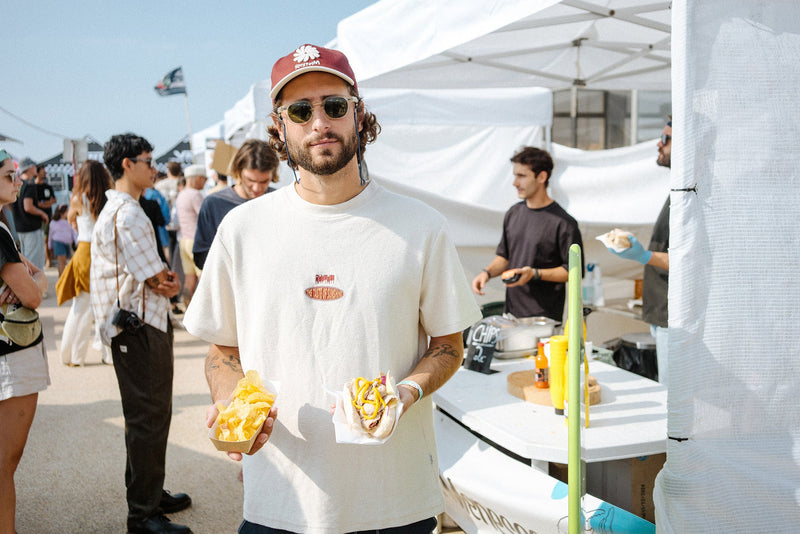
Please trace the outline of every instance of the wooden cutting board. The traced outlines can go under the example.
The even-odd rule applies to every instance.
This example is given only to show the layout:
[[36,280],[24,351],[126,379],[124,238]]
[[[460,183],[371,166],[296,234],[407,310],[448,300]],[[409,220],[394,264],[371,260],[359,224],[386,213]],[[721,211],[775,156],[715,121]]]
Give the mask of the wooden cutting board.
[[[552,402],[549,388],[542,389],[535,386],[535,371],[530,370],[511,373],[507,377],[507,389],[509,393],[528,402],[546,406],[552,406]],[[601,388],[594,376],[588,374],[590,406],[601,403]]]

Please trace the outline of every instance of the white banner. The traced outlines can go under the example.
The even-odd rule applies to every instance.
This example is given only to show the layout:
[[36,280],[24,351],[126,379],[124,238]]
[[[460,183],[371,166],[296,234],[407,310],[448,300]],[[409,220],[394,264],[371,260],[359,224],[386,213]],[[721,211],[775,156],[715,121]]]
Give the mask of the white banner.
[[[480,440],[440,411],[436,411],[435,418],[441,481],[445,497],[446,512],[467,534],[568,534],[568,485],[510,457]],[[583,497],[584,525],[583,532],[594,532],[606,534],[655,534],[655,525],[635,515],[587,494]]]

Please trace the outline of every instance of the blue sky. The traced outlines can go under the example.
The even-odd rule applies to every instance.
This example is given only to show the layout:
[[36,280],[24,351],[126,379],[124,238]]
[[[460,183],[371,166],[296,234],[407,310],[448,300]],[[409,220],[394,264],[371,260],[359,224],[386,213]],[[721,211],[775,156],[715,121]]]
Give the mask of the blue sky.
[[[3,74],[0,89],[0,107],[45,130],[75,139],[89,134],[102,143],[115,133],[132,131],[147,138],[155,147],[155,155],[161,154],[185,136],[188,130],[183,95],[161,97],[152,89],[164,74],[182,65],[187,86],[192,130],[196,132],[222,119],[225,111],[246,94],[251,83],[268,78],[274,60],[304,43],[325,44],[335,37],[338,21],[370,5],[374,0],[291,1],[275,0],[221,2],[205,0],[189,2],[140,0],[132,3],[94,0],[75,2],[25,0],[4,1],[1,53]],[[38,162],[62,151],[62,138],[43,133],[0,110],[0,132],[25,143],[0,142],[0,146],[19,158],[29,156]]]

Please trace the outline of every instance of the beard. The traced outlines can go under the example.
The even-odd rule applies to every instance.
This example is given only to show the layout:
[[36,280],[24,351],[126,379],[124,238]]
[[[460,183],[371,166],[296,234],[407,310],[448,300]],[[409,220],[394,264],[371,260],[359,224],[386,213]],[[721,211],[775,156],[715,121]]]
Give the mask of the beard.
[[[331,175],[342,169],[352,160],[356,153],[357,149],[358,138],[346,140],[342,137],[332,133],[328,133],[325,137],[308,142],[300,147],[287,143],[287,149],[292,160],[297,166],[302,168],[315,175]],[[341,148],[340,152],[337,157],[332,148],[325,148],[316,158],[312,155],[309,143],[318,141],[324,139],[335,139]]]
[[657,165],[669,168],[671,168],[671,154],[667,153],[662,153],[660,152],[657,158]]

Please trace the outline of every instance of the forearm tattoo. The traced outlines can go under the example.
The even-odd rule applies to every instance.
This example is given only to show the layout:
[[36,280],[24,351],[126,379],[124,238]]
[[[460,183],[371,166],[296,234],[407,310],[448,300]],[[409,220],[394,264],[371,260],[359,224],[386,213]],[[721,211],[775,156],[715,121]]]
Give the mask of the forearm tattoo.
[[448,343],[445,343],[428,349],[422,358],[437,358],[441,356],[449,356],[460,360],[462,358],[462,354],[460,354],[456,347]]
[[238,357],[232,354],[216,354],[214,355],[209,355],[206,361],[206,372],[207,376],[216,371],[226,368],[231,371],[239,373],[243,373],[240,361]]

